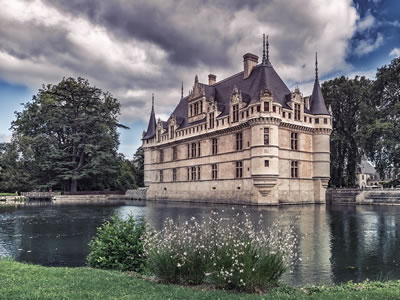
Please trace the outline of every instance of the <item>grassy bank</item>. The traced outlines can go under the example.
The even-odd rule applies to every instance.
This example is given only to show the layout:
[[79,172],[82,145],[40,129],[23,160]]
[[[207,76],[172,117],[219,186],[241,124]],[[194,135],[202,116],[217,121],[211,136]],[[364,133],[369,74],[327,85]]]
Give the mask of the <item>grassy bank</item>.
[[333,287],[318,287],[298,289],[286,287],[276,289],[264,295],[231,293],[219,290],[202,290],[170,285],[159,284],[144,280],[128,274],[115,271],[108,271],[85,268],[53,268],[24,264],[8,260],[0,260],[0,299],[7,299],[325,299],[400,299],[400,281],[389,281],[384,283],[374,282],[369,282],[358,284],[349,284]]

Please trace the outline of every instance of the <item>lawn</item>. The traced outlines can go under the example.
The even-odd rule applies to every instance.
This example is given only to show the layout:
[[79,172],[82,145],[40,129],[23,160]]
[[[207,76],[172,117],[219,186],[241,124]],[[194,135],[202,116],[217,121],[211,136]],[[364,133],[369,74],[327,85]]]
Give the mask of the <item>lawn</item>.
[[400,281],[389,281],[384,283],[376,282],[367,282],[359,284],[349,283],[345,285],[332,287],[311,287],[301,289],[297,288],[283,287],[274,290],[264,295],[244,294],[219,290],[203,290],[199,288],[192,288],[170,285],[164,285],[137,278],[136,276],[126,273],[93,269],[85,267],[81,268],[65,268],[45,267],[20,263],[2,259],[0,263],[0,299],[234,299],[349,299],[400,299]]

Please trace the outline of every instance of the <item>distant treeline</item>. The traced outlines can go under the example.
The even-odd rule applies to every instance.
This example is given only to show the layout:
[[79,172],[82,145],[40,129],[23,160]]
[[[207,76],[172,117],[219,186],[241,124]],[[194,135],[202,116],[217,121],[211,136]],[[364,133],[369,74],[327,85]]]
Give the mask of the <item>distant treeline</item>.
[[332,105],[333,117],[333,132],[331,136],[331,175],[330,186],[341,187],[350,187],[355,186],[357,168],[363,154],[373,163],[382,178],[389,178],[393,180],[393,185],[399,185],[400,159],[400,58],[396,58],[391,63],[378,69],[375,80],[357,76],[353,79],[341,77],[324,82],[322,86],[322,91],[327,105]]

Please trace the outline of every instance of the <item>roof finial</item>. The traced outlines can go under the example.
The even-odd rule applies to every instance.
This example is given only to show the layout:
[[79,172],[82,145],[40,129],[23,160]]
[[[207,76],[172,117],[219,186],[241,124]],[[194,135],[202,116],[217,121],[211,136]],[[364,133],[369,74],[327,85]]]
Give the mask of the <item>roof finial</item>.
[[266,62],[266,56],[265,41],[265,34],[263,34],[263,53],[262,60],[262,64],[265,64]]
[[183,89],[183,82],[182,80],[181,91],[181,99],[183,99],[184,90]]
[[317,51],[315,54],[315,80],[318,81],[318,62]]
[[268,37],[270,36],[267,35],[266,45],[267,57],[266,58],[268,62],[269,60],[269,44]]
[[199,82],[198,81],[198,75],[196,73],[195,78],[195,83]]
[[154,93],[152,93],[152,110],[154,110]]

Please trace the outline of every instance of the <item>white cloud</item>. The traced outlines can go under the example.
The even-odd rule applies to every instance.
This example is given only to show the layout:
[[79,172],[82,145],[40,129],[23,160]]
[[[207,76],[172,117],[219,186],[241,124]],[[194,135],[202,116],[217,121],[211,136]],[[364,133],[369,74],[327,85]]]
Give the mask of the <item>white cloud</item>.
[[372,15],[370,11],[368,11],[365,17],[357,22],[357,29],[359,32],[363,32],[373,27],[376,25],[376,20],[374,16]]
[[[190,1],[170,2],[158,0],[136,1],[129,5],[125,2],[115,1],[112,6],[120,5],[126,12],[128,19],[122,21],[120,16],[106,15],[116,23],[111,25],[80,13],[69,13],[58,7],[44,4],[44,0],[0,0],[0,77],[11,82],[27,85],[36,91],[43,83],[57,83],[63,76],[83,76],[104,90],[110,90],[122,103],[122,120],[147,122],[150,109],[152,91],[156,94],[156,115],[165,119],[180,99],[180,82],[184,80],[185,96],[193,83],[194,75],[198,74],[201,82],[207,82],[207,75],[211,67],[218,80],[242,70],[242,56],[246,51],[261,55],[261,33],[269,34],[271,60],[277,72],[290,85],[294,82],[307,84],[314,77],[314,53],[318,50],[321,76],[325,74],[352,70],[345,59],[349,51],[349,43],[357,30],[367,30],[376,22],[371,14],[361,21],[351,0],[303,0],[257,1],[250,3],[239,1],[233,5],[222,5],[212,2],[204,2],[200,8]],[[177,63],[170,56],[173,49],[163,48],[158,40],[164,38],[170,47],[183,48],[189,57],[194,48],[206,45],[221,57],[227,57],[227,64],[214,64],[205,57],[191,64]],[[140,5],[146,5],[167,18],[149,20],[133,34],[128,27],[130,9],[136,9]],[[383,42],[383,37],[379,34],[377,40],[360,43],[358,51],[362,53],[371,52]],[[177,33],[173,40],[165,33],[158,34],[150,30],[155,22],[162,23],[160,28],[173,28]],[[109,5],[98,0],[98,5]],[[144,16],[144,22],[150,17]],[[100,12],[109,13],[108,9]]]
[[389,56],[400,57],[400,48],[394,48],[394,50],[393,48],[389,54]]
[[383,44],[384,40],[382,33],[378,33],[376,39],[372,39],[360,40],[354,50],[355,54],[359,56],[365,55],[369,53],[370,53],[378,48]]

